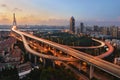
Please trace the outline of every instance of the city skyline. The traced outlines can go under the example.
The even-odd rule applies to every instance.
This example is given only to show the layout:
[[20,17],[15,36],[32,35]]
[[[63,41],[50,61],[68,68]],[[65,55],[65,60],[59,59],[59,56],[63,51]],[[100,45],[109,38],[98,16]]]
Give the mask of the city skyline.
[[120,1],[116,0],[105,0],[107,1],[102,0],[98,1],[99,0],[90,0],[92,1],[84,0],[64,0],[66,1],[58,0],[50,0],[52,1],[46,0],[21,0],[17,1],[13,0],[1,0],[0,3],[1,8],[0,11],[1,16],[0,14],[1,19],[0,20],[0,24],[11,24],[12,22],[12,14],[15,13],[16,13],[18,24],[32,24],[49,25],[69,25],[69,20],[71,16],[75,16],[74,17],[76,21],[76,26],[80,25],[80,22],[82,22],[88,25],[118,25],[119,27],[120,23],[120,14],[119,7],[120,7],[119,3]]

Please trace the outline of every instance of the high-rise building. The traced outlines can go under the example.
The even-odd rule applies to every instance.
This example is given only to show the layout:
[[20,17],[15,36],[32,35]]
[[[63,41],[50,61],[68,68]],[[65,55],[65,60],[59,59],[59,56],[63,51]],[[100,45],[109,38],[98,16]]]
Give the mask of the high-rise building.
[[117,38],[118,38],[118,27],[112,26],[110,32],[111,30],[111,33],[112,37]]
[[104,27],[102,31],[103,34],[106,35],[110,35],[110,28],[108,27]]
[[70,33],[75,33],[75,20],[73,16],[70,18]]
[[114,38],[118,38],[119,34],[119,28],[114,26],[110,27],[104,27],[103,32],[104,35],[110,35]]
[[120,38],[120,27],[118,27],[118,38]]
[[79,26],[76,30],[77,34],[80,34],[80,29]]
[[84,31],[84,25],[81,21],[80,26],[80,33],[83,33]]
[[97,32],[99,31],[99,27],[96,25],[94,25],[94,31]]

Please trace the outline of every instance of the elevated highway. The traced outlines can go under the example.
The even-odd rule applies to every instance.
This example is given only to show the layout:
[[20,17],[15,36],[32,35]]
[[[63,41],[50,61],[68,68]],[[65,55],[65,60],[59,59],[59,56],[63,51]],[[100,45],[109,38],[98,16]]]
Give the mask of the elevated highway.
[[28,34],[24,32],[22,32],[16,29],[16,26],[13,26],[12,29],[12,31],[16,33],[17,34],[19,34],[22,38],[22,40],[26,49],[27,50],[35,55],[37,55],[37,56],[46,58],[51,59],[57,60],[69,61],[68,59],[64,58],[64,60],[62,58],[58,57],[56,57],[48,55],[43,55],[39,53],[34,52],[31,48],[29,48],[28,44],[25,38],[26,37],[28,37],[41,42],[55,48],[56,49],[57,49],[66,53],[78,59],[78,60],[82,60],[93,66],[94,66],[104,71],[117,77],[120,78],[120,67],[118,66],[103,60],[98,57],[95,57],[79,51],[64,45],[63,45],[50,41],[40,38],[34,36],[30,34]]
[[[18,32],[19,34],[22,38],[22,40],[27,51],[37,56],[45,58],[54,60],[67,61],[76,61],[76,59],[68,57],[57,57],[49,55],[42,54],[31,49],[28,44],[29,44],[26,40],[24,36],[25,35],[21,35],[25,32],[21,32],[16,30],[16,28],[17,27],[13,26],[12,31],[15,31],[17,33]],[[30,35],[29,33],[27,36],[27,38],[29,34]],[[26,32],[25,34],[27,34]],[[32,38],[32,35],[31,36]]]
[[106,46],[108,47],[108,51],[104,53],[103,53],[100,55],[99,55],[95,57],[102,58],[109,56],[112,52],[113,54],[114,49],[109,43],[105,42]]

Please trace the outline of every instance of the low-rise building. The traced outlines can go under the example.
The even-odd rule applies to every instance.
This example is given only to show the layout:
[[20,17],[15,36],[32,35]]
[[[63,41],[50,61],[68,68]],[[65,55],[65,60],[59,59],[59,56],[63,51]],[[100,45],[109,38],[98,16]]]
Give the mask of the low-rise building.
[[31,64],[32,63],[28,62],[23,64],[18,65],[17,70],[18,68],[18,74],[20,78],[20,79],[24,77],[31,72],[32,69]]
[[115,58],[114,60],[114,64],[119,65],[120,67],[120,56],[119,58]]

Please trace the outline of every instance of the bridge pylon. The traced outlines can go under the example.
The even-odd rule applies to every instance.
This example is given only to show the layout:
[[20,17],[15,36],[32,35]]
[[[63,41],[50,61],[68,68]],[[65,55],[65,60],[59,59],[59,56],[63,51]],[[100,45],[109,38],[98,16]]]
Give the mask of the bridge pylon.
[[13,13],[13,26],[16,26],[17,24],[16,20],[15,13]]

